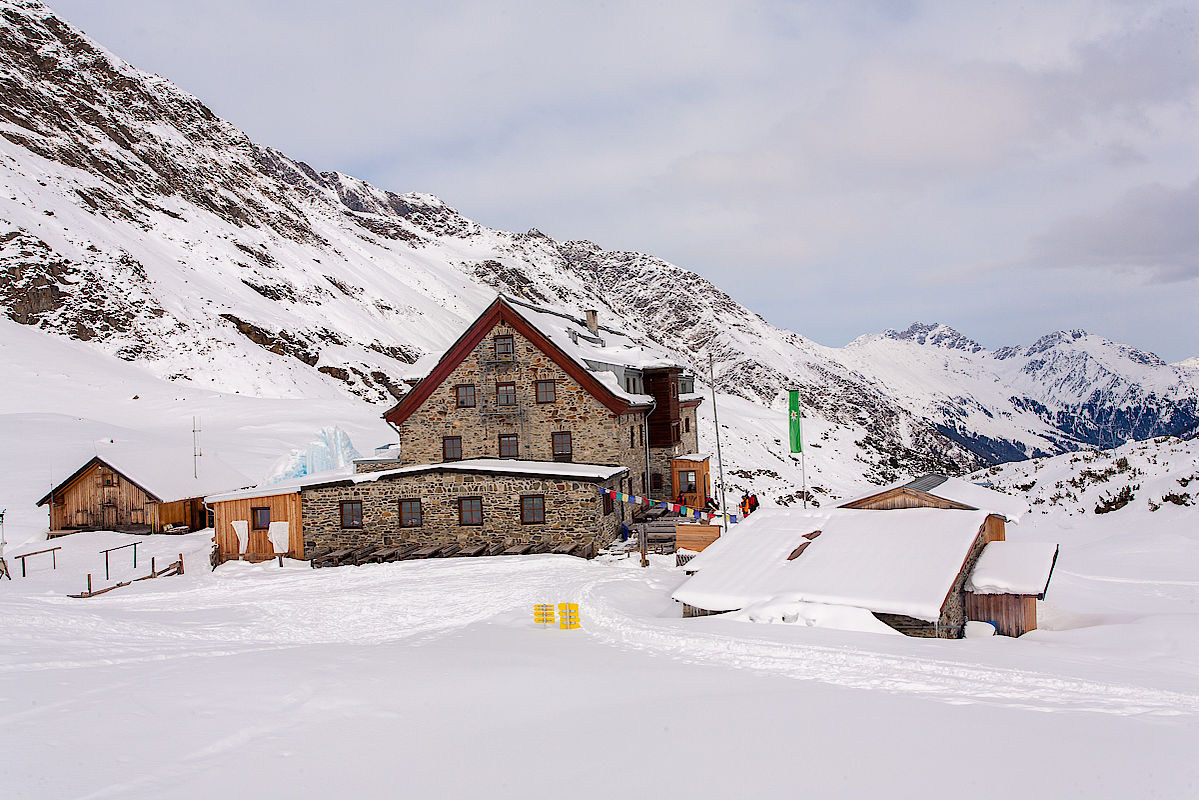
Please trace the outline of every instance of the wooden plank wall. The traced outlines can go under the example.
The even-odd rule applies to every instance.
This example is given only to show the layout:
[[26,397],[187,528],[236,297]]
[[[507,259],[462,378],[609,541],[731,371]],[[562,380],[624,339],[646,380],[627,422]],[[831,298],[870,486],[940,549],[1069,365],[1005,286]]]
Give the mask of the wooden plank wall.
[[987,517],[984,523],[983,529],[984,541],[987,543],[994,541],[1005,541],[1005,521],[1002,517],[992,514]]
[[[142,525],[152,526],[154,530],[160,529],[157,512],[157,503],[138,487],[107,467],[97,466],[81,475],[71,484],[55,493],[51,502],[51,529],[126,527]],[[112,476],[114,486],[103,486],[105,476]]]
[[[215,537],[222,560],[235,560],[239,558],[237,537],[230,523],[235,520],[252,521],[251,508],[270,507],[271,521],[289,521],[289,557],[302,559],[304,552],[301,511],[301,499],[298,493],[258,498],[231,500],[212,504],[214,511]],[[273,551],[266,530],[251,530],[245,560],[265,560],[273,557]]]
[[685,524],[677,524],[676,529],[676,547],[697,551],[702,551],[719,537],[721,533],[721,527],[717,525]]
[[965,595],[965,610],[967,620],[991,622],[995,624],[998,632],[1002,635],[1017,637],[1037,627],[1036,612],[1036,597],[1031,595],[995,594],[975,594],[968,591]]
[[844,506],[846,508],[876,510],[888,510],[912,508],[923,508],[964,509],[963,505],[942,499],[934,496],[913,492],[902,487],[898,487],[876,496],[867,498]]

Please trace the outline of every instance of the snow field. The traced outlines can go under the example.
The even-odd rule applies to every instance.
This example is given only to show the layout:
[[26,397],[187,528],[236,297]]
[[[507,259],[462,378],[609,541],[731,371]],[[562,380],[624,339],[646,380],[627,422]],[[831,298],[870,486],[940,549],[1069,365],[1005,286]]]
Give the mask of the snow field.
[[[301,562],[233,563],[208,571],[208,532],[176,537],[94,533],[65,536],[59,571],[39,568],[0,589],[0,755],[11,796],[82,798],[291,796],[592,797],[642,791],[670,797],[794,796],[797,769],[807,789],[823,797],[928,796],[930,779],[918,765],[935,764],[934,797],[967,789],[978,797],[1008,797],[1015,790],[1108,797],[1183,796],[1199,775],[1190,757],[1199,725],[1199,642],[1192,614],[1143,614],[1012,639],[929,641],[785,624],[755,625],[719,617],[683,621],[669,595],[685,576],[662,556],[644,571],[631,559],[586,561],[552,556],[459,559],[312,570]],[[185,552],[186,575],[140,582],[85,601],[64,597],[103,548],[136,537],[149,553]],[[533,603],[578,601],[583,629],[564,631],[532,625]]]

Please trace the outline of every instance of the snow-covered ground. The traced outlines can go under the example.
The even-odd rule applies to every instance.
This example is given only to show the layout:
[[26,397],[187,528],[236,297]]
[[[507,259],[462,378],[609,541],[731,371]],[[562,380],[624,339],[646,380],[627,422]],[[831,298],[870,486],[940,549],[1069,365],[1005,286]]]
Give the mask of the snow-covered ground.
[[[685,576],[664,556],[642,571],[634,559],[585,561],[553,556],[447,560],[313,570],[299,562],[207,567],[208,534],[143,537],[98,532],[65,537],[56,571],[44,556],[29,562],[30,576],[0,583],[0,756],[6,798],[278,797],[607,797],[630,794],[664,797],[831,797],[1194,796],[1199,769],[1193,756],[1199,739],[1199,535],[1190,509],[1173,508],[1088,518],[1040,516],[1008,532],[1011,539],[1061,541],[1063,551],[1042,614],[1044,628],[1023,637],[933,641],[786,624],[758,625],[733,618],[682,619],[669,595]],[[112,582],[144,573],[151,554],[161,563],[184,553],[186,575],[139,582],[89,600],[71,599],[90,571],[97,588],[104,585],[101,549],[135,539],[141,542],[136,573],[128,549],[114,553]],[[579,602],[582,628],[571,632],[532,624],[533,603]]]

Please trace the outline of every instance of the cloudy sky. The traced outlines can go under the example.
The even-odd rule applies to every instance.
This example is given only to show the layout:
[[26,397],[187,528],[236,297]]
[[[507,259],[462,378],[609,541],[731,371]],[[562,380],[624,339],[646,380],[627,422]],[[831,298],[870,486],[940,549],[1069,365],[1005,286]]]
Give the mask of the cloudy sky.
[[173,80],[254,137],[320,169],[343,171],[395,191],[429,191],[486,226],[521,231],[535,227],[557,239],[590,239],[608,248],[649,252],[704,274],[768,320],[830,345],[918,320],[947,322],[988,347],[1027,343],[1049,331],[1079,327],[1177,360],[1199,354],[1199,10],[1194,2],[923,3],[892,0],[854,3],[750,2],[427,2],[268,0],[49,0],[51,6],[119,56]]

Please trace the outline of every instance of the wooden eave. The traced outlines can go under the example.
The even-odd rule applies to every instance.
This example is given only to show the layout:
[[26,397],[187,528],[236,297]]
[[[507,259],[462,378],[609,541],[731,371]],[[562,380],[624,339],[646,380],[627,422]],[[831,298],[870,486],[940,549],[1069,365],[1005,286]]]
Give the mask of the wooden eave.
[[546,336],[539,331],[499,296],[467,329],[443,356],[431,372],[419,381],[397,405],[383,415],[384,420],[393,425],[400,425],[417,410],[442,384],[490,332],[497,322],[503,321],[523,336],[575,380],[614,415],[626,414],[634,406],[611,391]]
[[703,398],[695,398],[695,399],[684,401],[680,401],[679,405],[681,409],[682,408],[686,408],[697,407],[703,402]]
[[900,495],[908,495],[937,505],[942,504],[948,504],[951,510],[980,510],[974,507],[927,492],[912,489],[905,486],[896,487],[865,497],[856,499],[839,507],[850,509],[863,509],[865,504]]
[[37,503],[38,507],[50,502],[54,495],[64,490],[79,479],[94,466],[104,466],[143,492],[153,501],[159,503],[164,502],[161,498],[120,471],[96,455],[74,473],[54,488]]

